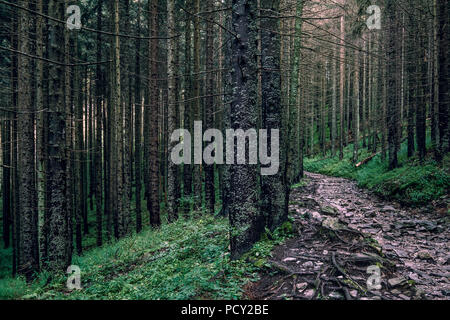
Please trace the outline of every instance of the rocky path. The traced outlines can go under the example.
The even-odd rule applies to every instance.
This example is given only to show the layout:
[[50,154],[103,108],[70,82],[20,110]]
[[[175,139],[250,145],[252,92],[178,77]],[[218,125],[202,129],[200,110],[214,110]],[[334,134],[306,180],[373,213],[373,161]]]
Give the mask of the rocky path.
[[[306,177],[307,185],[292,191],[290,209],[298,235],[288,241],[274,250],[272,259],[268,262],[270,268],[260,281],[249,290],[251,298],[264,299],[392,299],[399,300],[422,299],[450,299],[450,266],[448,201],[442,207],[430,206],[419,209],[402,208],[397,204],[384,201],[364,190],[357,187],[356,183],[345,179],[307,173]],[[377,281],[377,269],[381,276]],[[378,284],[382,287],[371,286]]]

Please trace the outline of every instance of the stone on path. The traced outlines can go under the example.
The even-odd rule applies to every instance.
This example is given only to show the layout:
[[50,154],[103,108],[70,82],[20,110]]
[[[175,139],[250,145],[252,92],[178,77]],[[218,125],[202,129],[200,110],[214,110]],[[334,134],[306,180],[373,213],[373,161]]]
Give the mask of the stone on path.
[[308,285],[305,281],[304,283],[300,283],[296,284],[296,287],[299,292],[303,292],[307,287]]
[[315,290],[313,289],[308,289],[310,290],[306,290],[304,293],[304,295],[305,297],[310,299],[314,297],[315,294]]
[[388,284],[392,287],[396,287],[401,285],[405,283],[406,281],[407,280],[402,277],[396,277],[398,278],[393,278],[388,280]]

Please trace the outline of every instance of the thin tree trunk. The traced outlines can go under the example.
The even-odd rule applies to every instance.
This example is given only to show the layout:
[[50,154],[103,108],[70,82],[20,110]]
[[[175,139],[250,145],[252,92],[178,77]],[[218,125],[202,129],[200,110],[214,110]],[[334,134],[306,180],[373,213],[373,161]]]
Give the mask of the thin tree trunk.
[[340,153],[339,154],[339,159],[341,160],[343,159],[344,137],[345,132],[344,131],[344,91],[345,69],[345,22],[344,17],[342,14],[340,22],[340,80],[340,122],[339,149]]
[[[39,271],[38,228],[38,215],[35,183],[34,160],[35,156],[34,139],[34,122],[33,115],[34,108],[31,99],[32,80],[30,75],[31,59],[23,55],[18,55],[18,115],[17,134],[19,138],[18,143],[18,173],[19,215],[19,242],[18,269],[19,273],[24,274],[29,281],[35,272]],[[19,16],[18,40],[19,46],[19,51],[25,53],[31,53],[31,43],[29,39],[29,34],[31,31],[30,18],[28,13],[20,9]],[[24,7],[28,7],[27,1],[20,1],[20,5]]]
[[[281,73],[272,70],[280,70],[280,63],[281,59],[280,52],[279,20],[267,18],[261,20],[261,40],[262,54],[261,58],[262,66],[262,123],[263,129],[268,130],[267,143],[268,147],[271,146],[270,142],[272,138],[272,130],[277,130],[281,131],[284,127],[282,122],[283,118],[283,106],[281,102]],[[279,153],[279,162],[280,166],[275,174],[264,176],[262,178],[262,190],[263,208],[268,218],[267,225],[270,230],[273,230],[287,220],[289,191],[287,179],[286,164],[286,148],[282,148],[285,144],[282,137],[279,150],[268,148],[268,153],[273,156],[278,150]],[[280,1],[262,0],[261,5],[262,8],[271,10],[274,14],[279,14],[280,10]],[[297,102],[292,106],[297,109]]]
[[[141,45],[140,38],[136,40],[135,70],[136,76],[134,90],[135,122],[134,132],[135,154],[135,196],[136,206],[135,210],[136,218],[136,232],[139,233],[142,229],[142,219],[141,198],[142,176],[142,166],[141,135],[142,127],[141,123],[142,113],[141,80],[140,64],[141,62],[140,58],[141,54]],[[141,34],[141,1],[139,0],[138,3],[137,34]]]
[[[95,196],[96,204],[96,229],[97,227],[96,240],[97,246],[101,246],[103,242],[102,231],[103,233],[103,214],[102,216],[103,208],[103,180],[102,161],[103,157],[102,132],[102,114],[103,110],[102,107],[103,101],[102,97],[103,93],[103,75],[101,67],[99,63],[96,67],[96,141],[95,145],[96,147],[94,155],[96,174]],[[97,11],[97,29],[102,30],[102,12],[103,0],[99,0]],[[97,61],[102,61],[102,37],[99,32],[97,35]]]
[[288,131],[289,141],[288,139],[289,148],[287,156],[288,163],[287,164],[287,176],[289,184],[295,183],[299,181],[298,158],[298,151],[297,149],[299,136],[298,131],[298,122],[297,124],[298,115],[297,96],[299,92],[299,79],[298,75],[300,66],[300,59],[302,24],[301,17],[303,10],[303,1],[298,1],[295,7],[295,13],[296,17],[293,22],[294,26],[293,31],[295,37],[293,41],[292,52],[291,67],[292,71],[290,73],[288,109],[289,115]]
[[437,0],[438,22],[439,23],[438,34],[439,69],[438,70],[439,90],[438,88],[439,96],[438,101],[439,109],[439,160],[442,160],[445,153],[447,153],[450,149],[450,129],[449,120],[450,106],[449,83],[449,68],[450,60],[448,56],[449,48],[449,38],[450,28],[449,23],[450,13],[450,4],[444,0]]
[[157,79],[158,75],[158,65],[157,61],[158,55],[158,41],[156,38],[158,35],[158,0],[153,0],[149,2],[148,13],[149,11],[148,25],[149,33],[153,39],[149,40],[149,51],[148,55],[149,59],[149,98],[145,109],[146,121],[149,125],[148,139],[149,143],[148,149],[148,153],[146,157],[149,162],[147,169],[148,182],[149,186],[147,192],[147,208],[150,214],[150,223],[152,227],[157,227],[161,225],[160,214],[160,205],[159,196],[160,192],[159,173],[159,129],[160,123],[159,119],[161,114],[159,108],[159,92]]
[[388,116],[387,118],[388,126],[388,136],[389,158],[389,168],[393,169],[398,166],[397,147],[398,106],[396,97],[397,79],[396,70],[397,72],[396,59],[397,52],[396,37],[397,26],[396,19],[397,17],[395,4],[393,0],[388,0],[386,6],[387,22],[388,26],[387,35],[387,99]]
[[[168,152],[168,156],[170,156],[174,147],[176,146],[176,142],[171,142],[171,135],[176,129],[176,115],[177,111],[176,104],[177,97],[176,96],[176,78],[175,80],[176,72],[175,56],[176,46],[174,36],[175,35],[174,0],[168,0],[167,3],[168,27],[169,31],[168,33],[169,37],[168,41],[167,60],[168,92],[168,130],[167,132],[169,137]],[[179,191],[179,187],[177,183],[177,165],[170,159],[168,159],[168,178],[167,187],[168,199],[167,203],[168,217],[169,222],[175,222],[178,218],[178,213],[179,199],[176,197]]]
[[[355,54],[355,67],[354,65],[355,71],[354,92],[354,96],[353,125],[353,162],[355,165],[358,161],[359,143],[360,116],[360,55],[361,55],[359,51],[356,51]],[[364,107],[363,110],[364,113]]]
[[[184,122],[184,128],[191,133],[193,132],[193,122],[192,116],[193,104],[191,99],[193,98],[192,89],[192,77],[191,73],[192,67],[192,55],[191,51],[192,45],[192,31],[191,24],[192,20],[189,14],[187,12],[185,19],[186,19],[185,34],[185,79],[184,83],[185,87]],[[191,164],[184,164],[183,167],[183,195],[185,199],[184,208],[184,212],[187,216],[191,209],[191,202],[189,201],[192,196],[192,173],[193,169],[192,162],[193,157],[191,155]],[[190,4],[187,9],[191,10],[192,9]],[[191,146],[194,144],[191,136]],[[183,138],[187,140],[187,137]]]
[[[49,66],[49,71],[50,81],[49,88],[50,92],[49,117],[49,137],[48,141],[49,145],[48,152],[49,157],[47,174],[48,184],[48,189],[52,191],[49,196],[49,223],[48,260],[47,268],[60,271],[64,270],[71,261],[71,237],[68,224],[69,214],[66,192],[66,174],[67,162],[65,150],[66,142],[66,130],[64,94],[64,78],[60,75],[64,73],[64,69],[59,65],[54,64]],[[49,21],[50,38],[49,59],[57,61],[64,62],[64,50],[61,49],[61,43],[65,43],[64,38],[64,26],[55,22]],[[57,19],[63,20],[65,9],[65,0],[51,0],[49,6],[49,15]]]
[[[194,121],[201,121],[202,119],[201,113],[200,96],[200,81],[199,77],[200,69],[200,19],[197,14],[194,18],[194,75],[195,73],[194,88]],[[200,209],[202,205],[202,166],[197,164],[193,169],[194,200],[194,210]],[[199,14],[200,10],[200,0],[194,0],[194,4],[195,8],[194,12]]]

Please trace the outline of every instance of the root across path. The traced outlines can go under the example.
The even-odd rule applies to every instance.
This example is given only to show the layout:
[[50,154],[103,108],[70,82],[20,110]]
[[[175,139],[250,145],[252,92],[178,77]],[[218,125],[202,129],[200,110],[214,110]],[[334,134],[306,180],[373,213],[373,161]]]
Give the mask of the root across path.
[[282,299],[305,300],[321,299],[374,300],[401,300],[424,299],[442,300],[450,298],[450,285],[449,220],[447,209],[439,210],[431,205],[427,207],[415,209],[403,208],[397,204],[385,201],[358,187],[353,181],[310,173],[305,174],[306,185],[292,191],[290,202],[290,212],[294,220],[295,236],[274,249],[272,256],[268,263],[269,267],[261,276],[261,280],[246,287],[247,297],[254,299]]

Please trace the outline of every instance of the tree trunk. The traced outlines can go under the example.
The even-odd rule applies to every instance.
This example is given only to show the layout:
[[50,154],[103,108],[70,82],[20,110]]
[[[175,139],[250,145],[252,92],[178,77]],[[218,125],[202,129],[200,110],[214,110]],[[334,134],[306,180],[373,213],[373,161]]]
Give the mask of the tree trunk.
[[[355,53],[355,67],[354,65],[355,71],[354,91],[354,95],[353,126],[353,162],[355,165],[358,161],[359,147],[359,141],[360,119],[360,58],[361,54],[358,50]],[[364,107],[363,110],[364,113]]]
[[[19,242],[18,269],[19,273],[23,274],[30,280],[34,272],[39,271],[38,228],[38,215],[35,183],[34,160],[35,155],[34,140],[34,108],[31,99],[32,80],[30,72],[31,66],[31,59],[22,54],[18,56],[18,115],[17,134],[19,138],[18,143],[18,171],[19,217]],[[31,43],[29,39],[29,34],[31,31],[30,18],[28,13],[23,10],[19,10],[19,24],[18,35],[19,51],[25,53],[31,54]],[[20,1],[21,7],[28,7],[27,1]]]
[[[140,63],[141,49],[141,44],[140,39],[136,39],[135,71],[136,75],[134,90],[135,128],[134,134],[135,152],[135,196],[136,206],[135,210],[136,218],[136,232],[139,233],[142,229],[142,219],[141,198],[142,176],[142,148],[141,144],[142,130],[142,111],[141,82],[141,73],[140,69],[141,67]],[[141,33],[141,1],[139,0],[138,5],[137,35]]]
[[450,106],[449,83],[449,68],[450,60],[448,56],[449,48],[449,38],[450,28],[449,24],[450,14],[450,4],[444,0],[437,0],[438,21],[439,25],[438,30],[438,39],[439,65],[438,76],[439,96],[438,100],[439,110],[439,160],[442,160],[444,155],[450,150],[450,135],[449,120]]
[[387,119],[388,125],[388,136],[389,158],[389,168],[392,170],[398,166],[397,151],[397,144],[398,108],[396,96],[397,81],[396,72],[397,68],[396,63],[397,48],[396,43],[396,25],[397,27],[396,19],[397,17],[395,4],[393,0],[388,0],[386,6],[387,23],[388,27],[387,34],[387,80],[387,101],[388,115]]
[[[194,121],[202,121],[200,98],[200,54],[200,20],[199,15],[194,16],[194,52],[193,50],[194,58],[194,73],[195,77],[194,84],[194,109],[193,107],[194,115]],[[194,165],[193,172],[194,201],[194,210],[200,209],[202,205],[202,166],[197,164],[198,165]],[[200,12],[200,0],[194,0],[194,4],[195,8],[194,12],[197,14]]]
[[[232,20],[233,28],[238,35],[232,39],[232,59],[233,101],[231,105],[231,119],[232,129],[255,130],[257,125],[258,113],[256,106],[257,98],[257,38],[258,34],[256,21],[257,9],[256,2],[248,2],[244,0],[234,0],[232,8]],[[229,204],[231,259],[237,259],[253,245],[259,238],[264,229],[265,223],[265,218],[258,206],[259,201],[258,174],[254,165],[246,164],[230,165]],[[234,151],[236,146],[233,138]]]
[[[205,106],[206,128],[209,129],[213,128],[214,124],[214,99],[213,95],[214,91],[214,76],[213,72],[214,64],[214,40],[213,35],[214,27],[213,23],[214,15],[210,13],[207,17],[206,30],[206,50],[205,54],[206,62],[206,82],[205,87],[207,96],[205,100]],[[214,165],[205,164],[204,168],[205,174],[205,205],[207,212],[214,214],[215,210],[215,182]],[[206,0],[206,7],[211,10],[213,9],[213,0]]]
[[[184,84],[185,88],[184,121],[184,129],[188,130],[191,134],[193,131],[193,123],[192,118],[193,104],[192,100],[193,96],[192,91],[192,55],[191,51],[192,47],[192,31],[191,24],[192,20],[189,14],[186,12],[185,41],[185,79]],[[192,173],[193,169],[192,160],[191,156],[191,164],[183,164],[183,195],[185,199],[184,208],[184,212],[187,216],[191,209],[191,204],[190,200],[192,196]],[[192,5],[188,6],[188,10],[192,10]],[[193,144],[192,135],[191,137],[191,147]],[[185,140],[188,137],[184,137]]]
[[160,123],[159,96],[159,92],[157,79],[158,75],[158,41],[156,38],[159,32],[158,25],[158,0],[151,0],[149,4],[148,12],[149,16],[148,21],[149,33],[152,38],[149,42],[148,56],[149,62],[149,97],[145,108],[146,120],[149,128],[148,137],[149,144],[148,154],[146,158],[149,163],[147,167],[147,174],[149,181],[149,186],[147,196],[147,208],[150,214],[150,223],[152,227],[157,227],[161,225],[160,214],[160,206],[159,195],[160,191],[159,182],[159,127]]
[[[270,142],[272,138],[272,130],[276,130],[280,131],[284,128],[282,123],[283,113],[283,106],[281,102],[281,73],[274,70],[280,70],[280,60],[281,62],[280,49],[279,20],[270,18],[262,18],[261,23],[261,42],[262,54],[261,58],[262,68],[262,127],[268,131],[267,142],[269,154],[274,155],[277,151],[279,154],[279,162],[280,166],[275,174],[262,177],[262,189],[263,209],[268,218],[267,225],[270,230],[273,230],[287,220],[288,214],[288,206],[289,190],[287,180],[285,163],[286,153],[284,138],[279,144],[279,150],[272,150]],[[280,1],[262,0],[261,5],[262,9],[271,10],[272,14],[280,14]],[[294,106],[296,109],[297,105],[295,102]]]
[[295,8],[294,30],[293,31],[295,35],[292,54],[291,67],[292,71],[290,77],[289,95],[288,106],[289,121],[287,129],[289,138],[288,143],[289,148],[287,156],[288,161],[287,166],[287,178],[289,184],[295,183],[300,180],[298,166],[298,158],[299,154],[297,149],[299,136],[298,129],[299,129],[297,121],[298,119],[298,112],[297,97],[299,93],[299,77],[300,59],[302,24],[301,17],[303,10],[303,1],[297,1]]
[[176,92],[176,74],[175,53],[176,47],[174,35],[175,35],[174,0],[168,0],[167,3],[168,27],[169,31],[168,33],[169,37],[168,41],[167,60],[168,92],[168,131],[167,131],[169,139],[168,150],[168,157],[169,155],[168,164],[167,190],[168,196],[167,204],[168,216],[168,221],[173,222],[178,219],[179,199],[177,196],[179,191],[179,187],[177,181],[177,177],[178,173],[177,166],[170,158],[173,149],[176,145],[176,141],[172,142],[171,137],[172,133],[177,129],[176,124],[177,109],[176,106],[177,101]]
[[[49,124],[48,153],[49,157],[48,164],[48,190],[50,190],[49,201],[49,220],[48,263],[47,265],[49,269],[61,271],[65,269],[71,262],[71,235],[69,234],[68,217],[69,219],[66,194],[66,173],[67,162],[65,150],[66,144],[66,130],[64,94],[64,78],[60,76],[64,73],[64,69],[59,65],[53,64],[49,66],[50,85],[49,86],[50,95],[49,100]],[[49,25],[50,38],[49,59],[64,63],[64,50],[60,47],[64,40],[64,25],[50,20]],[[49,6],[49,15],[57,19],[64,20],[65,0],[51,0]]]
[[339,158],[341,161],[343,159],[344,137],[345,132],[344,131],[344,91],[345,69],[345,22],[343,14],[340,21],[340,121],[340,130],[339,141],[340,144],[339,151],[340,149]]
[[[97,229],[96,240],[97,246],[101,246],[103,242],[102,232],[103,230],[103,218],[102,214],[103,210],[103,194],[102,190],[103,186],[102,155],[103,148],[102,141],[102,112],[104,112],[102,106],[103,101],[102,97],[103,93],[103,75],[101,67],[99,63],[96,67],[96,141],[95,145],[96,147],[94,157],[96,173],[95,197],[96,203],[96,219]],[[102,30],[102,12],[103,0],[99,0],[97,11],[97,29]],[[97,35],[97,61],[101,61],[102,57],[102,37],[99,32]]]

